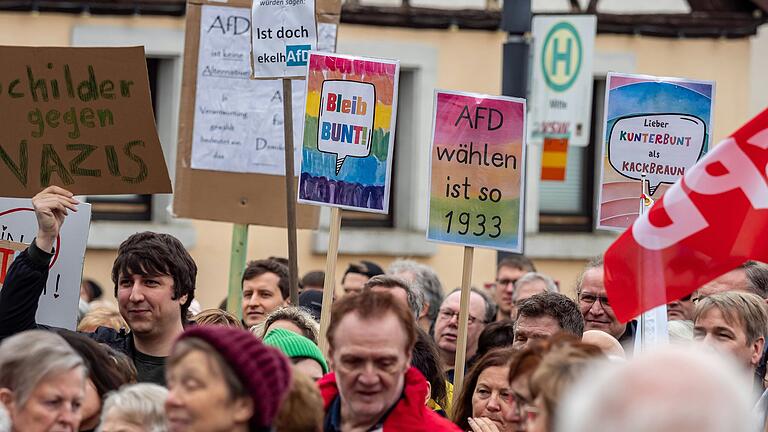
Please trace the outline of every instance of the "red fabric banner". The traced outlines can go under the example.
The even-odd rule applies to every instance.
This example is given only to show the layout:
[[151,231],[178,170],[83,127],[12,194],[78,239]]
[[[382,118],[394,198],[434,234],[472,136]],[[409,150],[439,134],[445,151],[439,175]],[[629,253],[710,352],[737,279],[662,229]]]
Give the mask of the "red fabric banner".
[[646,214],[639,217],[631,227],[612,244],[605,254],[604,261],[606,291],[617,318],[625,322],[652,308],[690,294],[702,285],[748,260],[768,261],[768,124],[768,109],[758,115],[714,148],[666,192]]

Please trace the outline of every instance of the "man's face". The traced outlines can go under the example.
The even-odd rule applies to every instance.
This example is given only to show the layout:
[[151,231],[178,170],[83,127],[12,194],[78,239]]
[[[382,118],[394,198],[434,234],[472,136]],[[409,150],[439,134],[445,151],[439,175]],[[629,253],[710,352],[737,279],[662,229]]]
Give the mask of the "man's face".
[[186,294],[173,301],[173,278],[167,275],[151,276],[131,275],[121,274],[118,279],[118,293],[117,297],[120,313],[133,333],[138,336],[160,335],[181,324],[181,306],[187,299]]
[[758,364],[763,348],[764,342],[763,337],[750,344],[747,340],[745,325],[741,319],[728,321],[718,307],[713,307],[700,315],[694,324],[694,340],[711,347],[720,352],[728,353],[736,358],[741,363],[753,368]]
[[585,321],[585,326],[584,330],[600,330],[609,334],[618,339],[623,335],[626,329],[626,324],[623,324],[618,321],[611,307],[607,304],[607,297],[604,285],[604,271],[601,266],[600,268],[590,268],[583,274],[581,291],[579,297],[579,309]]
[[519,317],[515,324],[515,328],[513,348],[522,349],[527,348],[530,344],[533,341],[546,339],[558,332],[562,330],[558,322],[554,317],[547,315],[536,317],[531,317],[523,316]]
[[248,280],[244,280],[243,285],[242,312],[244,322],[250,327],[264,320],[267,315],[287,303],[283,297],[279,287],[279,275],[269,272],[267,272]]
[[517,311],[518,305],[528,298],[546,291],[546,284],[540,280],[533,280],[533,281],[517,286],[510,312],[510,317],[514,320],[517,316]]
[[495,300],[501,313],[509,318],[512,308],[512,294],[514,290],[514,283],[527,272],[520,269],[509,267],[500,267],[497,272],[495,295]]
[[373,423],[383,416],[401,397],[404,384],[404,376],[410,365],[411,357],[406,332],[394,313],[387,313],[381,317],[367,319],[354,312],[344,316],[334,332],[334,341],[329,350],[329,360],[331,369],[335,371],[342,405],[341,413],[344,420],[356,423]]
[[[439,310],[434,329],[434,338],[440,350],[452,358],[455,356],[458,333],[458,316],[460,309],[460,300],[461,292],[457,291],[449,295],[443,302]],[[483,320],[485,316],[485,302],[481,296],[473,292],[470,296],[469,319],[467,334],[467,359],[476,353],[479,336],[486,324]]]
[[369,277],[365,275],[357,273],[347,273],[344,277],[342,281],[342,288],[344,292],[344,295],[353,294],[357,294],[361,293],[364,285],[369,279]]
[[681,299],[673,301],[667,304],[667,316],[669,321],[676,320],[692,320],[694,312],[695,306],[690,295]]
[[730,271],[707,283],[698,289],[693,295],[694,301],[696,301],[701,298],[729,291],[735,291],[750,292],[745,269],[738,268]]

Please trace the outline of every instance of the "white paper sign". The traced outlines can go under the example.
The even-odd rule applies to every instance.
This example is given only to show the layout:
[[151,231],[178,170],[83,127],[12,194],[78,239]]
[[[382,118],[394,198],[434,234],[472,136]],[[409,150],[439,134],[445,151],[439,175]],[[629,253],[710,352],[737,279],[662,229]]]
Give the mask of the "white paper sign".
[[585,146],[589,144],[593,79],[592,73],[596,24],[596,16],[550,15],[534,17],[532,27],[534,42],[534,57],[531,96],[529,100],[529,143],[542,144],[544,137],[567,138],[570,145]]
[[[91,217],[91,204],[82,203],[78,205],[78,212],[69,212],[55,246],[55,253],[52,261],[46,287],[40,298],[36,319],[38,323],[72,330],[76,329],[79,296],[83,265]],[[37,232],[37,222],[30,199],[0,198],[0,240],[29,244],[34,238]],[[0,248],[0,261],[10,265],[10,260],[5,260],[7,253]]]
[[251,13],[253,26],[251,33],[252,55],[252,77],[257,78],[275,78],[302,77],[306,75],[309,52],[316,49],[317,43],[317,32],[315,14],[315,0],[253,0]]
[[[202,6],[191,167],[195,169],[275,175],[285,175],[282,84],[280,80],[250,80],[250,9],[213,6]],[[303,123],[305,85],[293,85],[293,120],[295,126]],[[330,24],[323,27],[322,49],[332,51],[335,47],[337,25]],[[300,127],[294,127],[294,143],[303,142]],[[300,165],[301,147],[295,146],[295,168]]]

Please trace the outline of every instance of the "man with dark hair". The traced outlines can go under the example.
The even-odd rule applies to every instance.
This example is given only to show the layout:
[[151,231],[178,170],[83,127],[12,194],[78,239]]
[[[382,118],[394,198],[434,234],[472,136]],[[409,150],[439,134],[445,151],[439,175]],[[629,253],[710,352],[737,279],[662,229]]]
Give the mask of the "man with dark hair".
[[407,281],[398,277],[387,275],[379,275],[373,277],[365,283],[363,290],[384,291],[389,292],[404,305],[412,311],[414,315],[414,319],[418,319],[420,313],[422,309],[424,299],[420,291],[415,291]]
[[360,294],[344,296],[333,305],[330,324],[327,333],[329,347],[328,360],[333,371],[318,382],[323,398],[326,415],[323,428],[325,432],[355,431],[458,431],[457,427],[428,408],[425,404],[428,394],[428,385],[424,376],[415,368],[411,366],[412,353],[416,340],[416,327],[411,311],[389,293],[366,290]]
[[[197,268],[192,258],[178,239],[166,234],[144,232],[132,235],[120,245],[112,271],[112,278],[120,312],[130,328],[130,332],[100,326],[94,333],[86,333],[89,337],[127,355],[133,361],[138,373],[138,381],[164,384],[164,364],[174,341],[184,330],[187,310],[194,297]],[[70,192],[52,185],[36,195],[32,201],[38,224],[38,233],[31,245],[14,260],[0,295],[0,339],[30,329],[48,327],[37,324],[35,319],[39,298],[45,287],[56,240],[68,211],[76,211],[78,202]]]
[[242,277],[242,319],[247,328],[254,326],[265,319],[268,314],[281,307],[289,304],[289,279],[288,268],[278,261],[271,259],[249,261]]
[[345,272],[342,278],[341,283],[344,295],[351,294],[357,294],[361,292],[365,283],[371,278],[384,273],[381,267],[374,263],[369,261],[361,261],[357,263],[351,263]]
[[544,292],[533,296],[520,303],[515,323],[515,338],[513,348],[524,349],[533,341],[546,339],[560,331],[569,333],[581,339],[584,331],[584,321],[578,306],[571,299],[564,295],[552,292]]
[[513,254],[506,257],[500,261],[497,267],[497,274],[495,284],[494,299],[498,306],[498,310],[496,320],[512,319],[512,294],[515,289],[515,284],[517,280],[527,273],[536,271],[535,267],[531,260],[520,254]]
[[299,283],[301,289],[301,293],[310,290],[322,291],[324,286],[324,282],[325,274],[323,271],[310,271],[304,275],[301,279]]

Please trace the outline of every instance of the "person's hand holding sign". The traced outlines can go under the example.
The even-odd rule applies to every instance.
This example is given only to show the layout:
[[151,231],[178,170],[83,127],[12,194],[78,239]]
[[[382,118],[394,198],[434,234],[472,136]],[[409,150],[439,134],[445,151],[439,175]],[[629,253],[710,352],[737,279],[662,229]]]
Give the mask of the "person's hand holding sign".
[[74,198],[72,193],[64,189],[57,186],[50,186],[42,191],[32,198],[32,202],[38,225],[38,232],[35,241],[38,248],[48,253],[52,252],[55,243],[69,210],[76,212],[79,201]]

